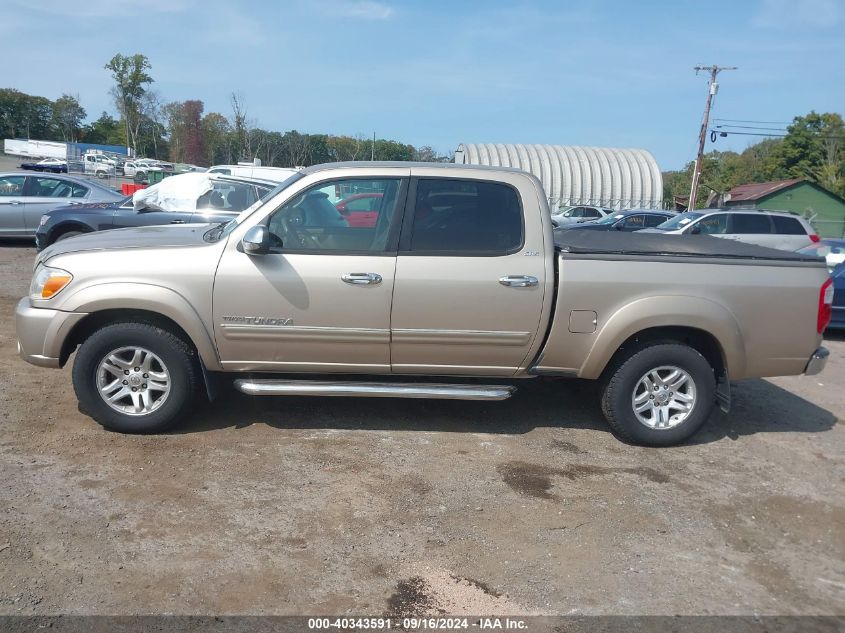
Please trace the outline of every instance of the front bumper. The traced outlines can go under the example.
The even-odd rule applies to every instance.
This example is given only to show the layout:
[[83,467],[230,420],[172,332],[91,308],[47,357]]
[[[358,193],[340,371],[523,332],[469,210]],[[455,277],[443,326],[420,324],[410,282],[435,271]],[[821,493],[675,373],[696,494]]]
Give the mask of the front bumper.
[[808,362],[804,371],[804,375],[815,375],[820,373],[824,368],[827,362],[829,355],[829,351],[824,347],[819,347],[813,354]]
[[61,366],[61,353],[63,344],[73,327],[84,317],[87,313],[65,312],[44,308],[33,307],[30,299],[26,297],[19,301],[16,310],[16,332],[18,340],[18,353],[23,359],[32,364],[43,367],[57,368]]

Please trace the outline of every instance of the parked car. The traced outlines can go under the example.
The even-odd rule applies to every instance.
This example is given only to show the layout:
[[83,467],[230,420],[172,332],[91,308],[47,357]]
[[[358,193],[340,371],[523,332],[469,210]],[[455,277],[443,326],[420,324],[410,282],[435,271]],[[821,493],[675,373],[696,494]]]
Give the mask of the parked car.
[[96,182],[72,176],[62,175],[41,175],[12,172],[0,174],[0,237],[12,237],[31,238],[35,235],[41,216],[59,207],[92,203],[109,203],[123,200],[123,195]]
[[798,250],[800,252],[806,254],[814,255],[825,258],[829,270],[833,271],[835,267],[845,261],[845,239],[833,239],[825,238],[817,242]]
[[614,211],[601,207],[591,206],[571,206],[559,208],[552,216],[554,226],[562,226],[582,222],[586,222],[601,219]]
[[[121,228],[167,224],[212,223],[227,222],[260,199],[274,188],[275,184],[267,181],[228,177],[209,178],[204,174],[173,175],[163,182],[136,193],[134,197],[121,198],[111,203],[83,204],[58,208],[41,216],[35,236],[36,246],[39,251],[56,242],[85,233]],[[210,184],[205,188],[191,189],[168,196],[168,200],[177,202],[170,204],[159,203],[155,206],[137,202],[147,196],[154,196],[156,190],[165,182],[170,190],[197,178],[205,178]]]
[[845,263],[841,263],[836,266],[831,275],[833,281],[834,295],[832,307],[832,316],[828,327],[832,329],[845,329]]
[[162,168],[152,163],[137,161],[126,161],[123,165],[123,174],[127,177],[133,178],[136,181],[140,182],[147,179],[147,175],[151,172],[160,172],[164,171]]
[[716,209],[683,212],[657,227],[643,230],[649,232],[658,232],[668,235],[683,235],[704,234],[778,249],[795,251],[820,240],[815,230],[806,219],[794,213],[764,210],[734,209]]
[[605,231],[612,230],[628,232],[638,231],[645,228],[655,227],[674,217],[674,213],[650,210],[629,210],[616,212],[608,215],[601,219],[588,222],[570,224],[562,226],[561,230],[584,230]]
[[[821,258],[714,238],[585,231],[554,231],[540,180],[522,171],[477,166],[416,163],[345,163],[313,166],[293,176],[261,202],[225,225],[142,227],[82,236],[56,243],[37,255],[30,294],[19,302],[16,315],[19,349],[24,360],[45,367],[62,367],[75,350],[73,384],[82,409],[107,428],[124,432],[160,432],[189,410],[203,382],[213,398],[227,377],[239,391],[254,395],[314,395],[501,400],[510,396],[520,381],[541,376],[602,379],[601,401],[606,420],[621,438],[646,445],[671,445],[685,440],[706,421],[715,402],[728,409],[731,381],[754,377],[819,373],[829,353],[820,345],[832,304],[831,280]],[[314,198],[327,202],[325,188],[347,184],[383,194],[375,227],[365,228],[303,221]]]
[[299,171],[295,169],[264,166],[258,166],[250,164],[244,165],[218,165],[210,167],[206,172],[213,173],[251,178],[259,178],[276,182],[282,182]]
[[68,169],[68,165],[66,160],[55,158],[46,158],[36,162],[22,163],[20,166],[21,169],[35,171],[55,173],[67,173]]
[[384,195],[380,193],[361,193],[352,195],[339,201],[335,206],[337,210],[343,217],[349,226],[365,228],[370,228],[375,226],[381,204]]

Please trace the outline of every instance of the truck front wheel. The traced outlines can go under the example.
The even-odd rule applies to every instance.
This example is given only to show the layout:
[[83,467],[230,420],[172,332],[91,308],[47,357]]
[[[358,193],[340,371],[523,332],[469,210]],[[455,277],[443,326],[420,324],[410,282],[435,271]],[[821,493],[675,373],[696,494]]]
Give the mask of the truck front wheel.
[[602,408],[604,415],[615,434],[625,441],[646,446],[666,446],[678,444],[692,436],[707,419],[715,402],[715,377],[713,369],[705,358],[695,349],[679,343],[658,343],[639,349],[609,369],[602,393]]
[[146,323],[125,322],[106,326],[98,330],[82,343],[77,353],[73,369],[73,385],[82,409],[104,427],[114,431],[126,433],[153,433],[165,430],[186,413],[193,401],[197,385],[197,364],[194,352],[187,343],[162,328]]

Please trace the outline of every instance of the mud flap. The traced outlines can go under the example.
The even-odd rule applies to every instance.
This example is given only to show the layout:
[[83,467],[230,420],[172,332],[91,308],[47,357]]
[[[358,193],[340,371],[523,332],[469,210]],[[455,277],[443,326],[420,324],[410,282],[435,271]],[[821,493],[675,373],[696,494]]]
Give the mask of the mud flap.
[[725,413],[729,413],[731,402],[730,383],[727,375],[725,374],[720,376],[716,387],[716,400],[721,410]]

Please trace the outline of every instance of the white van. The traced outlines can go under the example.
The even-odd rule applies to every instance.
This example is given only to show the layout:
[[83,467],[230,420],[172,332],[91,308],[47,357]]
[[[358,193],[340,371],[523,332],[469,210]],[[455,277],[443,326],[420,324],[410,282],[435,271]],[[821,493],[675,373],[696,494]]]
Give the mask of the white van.
[[299,170],[291,168],[284,168],[264,166],[248,164],[242,165],[219,165],[213,166],[208,169],[208,173],[216,173],[226,175],[269,180],[276,182],[282,182],[299,171]]

